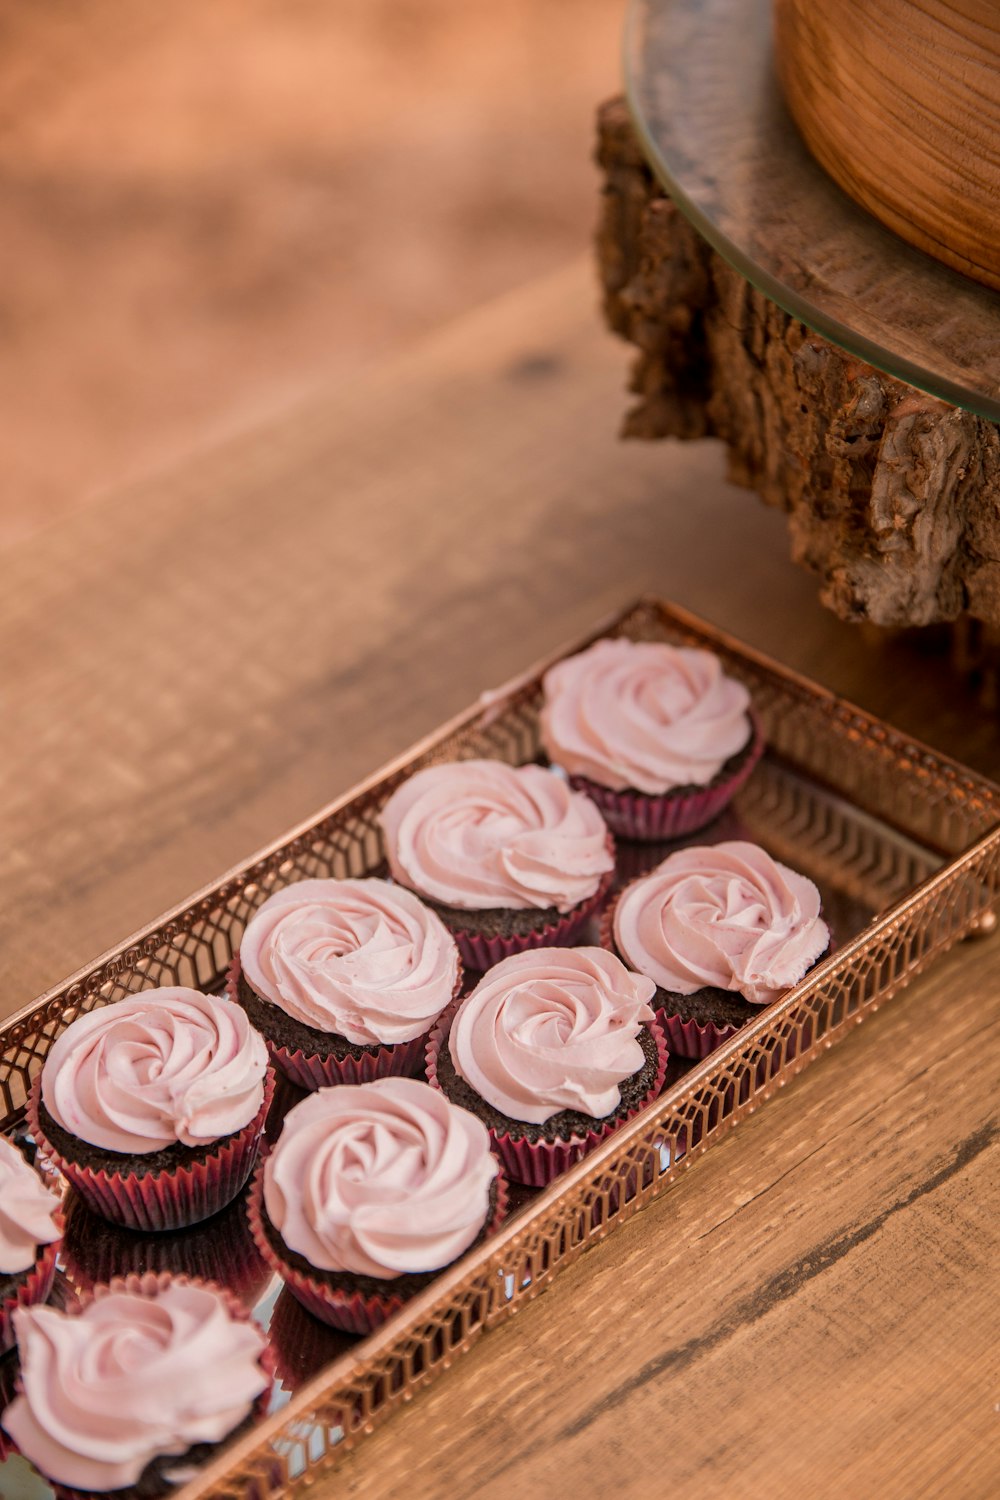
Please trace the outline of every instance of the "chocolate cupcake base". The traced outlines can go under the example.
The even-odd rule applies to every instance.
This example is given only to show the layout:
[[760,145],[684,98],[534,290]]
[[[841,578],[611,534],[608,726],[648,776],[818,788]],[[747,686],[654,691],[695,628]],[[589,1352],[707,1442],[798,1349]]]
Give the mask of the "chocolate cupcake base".
[[495,1151],[512,1181],[531,1186],[543,1186],[580,1159],[660,1094],[666,1073],[668,1051],[663,1032],[656,1020],[639,1032],[638,1039],[645,1057],[643,1067],[622,1082],[620,1106],[611,1114],[601,1119],[565,1109],[541,1124],[515,1120],[490,1105],[457,1072],[447,1043],[455,1012],[450,1012],[435,1029],[428,1045],[426,1068],[429,1082],[454,1103],[471,1111],[487,1125]]
[[[249,984],[238,955],[233,960],[227,975],[227,995],[243,1008],[251,1024],[265,1039],[273,1064],[289,1080],[307,1091],[340,1084],[359,1084],[390,1076],[412,1077],[420,1072],[429,1031],[411,1040],[395,1044],[357,1044],[338,1034],[319,1031],[300,1022],[263,997]],[[459,972],[454,995],[460,991],[463,975]]]
[[[565,913],[553,906],[546,908],[505,908],[467,909],[438,904],[426,897],[422,897],[444,922],[458,945],[463,963],[470,969],[484,971],[513,954],[536,948],[570,946],[577,940],[590,918],[600,911],[611,888],[614,876],[613,869],[603,875],[594,894]],[[613,857],[614,847],[609,838],[610,851]]]

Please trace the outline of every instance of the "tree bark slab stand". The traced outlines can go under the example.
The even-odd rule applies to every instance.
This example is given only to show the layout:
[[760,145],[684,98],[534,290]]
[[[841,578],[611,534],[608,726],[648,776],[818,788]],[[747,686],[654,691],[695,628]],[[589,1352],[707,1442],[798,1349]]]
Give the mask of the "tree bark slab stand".
[[[597,159],[605,178],[597,245],[606,316],[611,328],[638,349],[630,385],[638,400],[624,419],[623,435],[643,439],[719,437],[727,446],[729,477],[787,513],[792,557],[819,577],[821,600],[842,619],[885,627],[924,626],[971,617],[976,646],[994,645],[1000,638],[1000,430],[990,422],[924,394],[851,356],[790,317],[736,272],[691,226],[655,181],[634,133],[624,101],[616,98],[599,110]],[[965,628],[961,646],[969,657],[969,629]]]

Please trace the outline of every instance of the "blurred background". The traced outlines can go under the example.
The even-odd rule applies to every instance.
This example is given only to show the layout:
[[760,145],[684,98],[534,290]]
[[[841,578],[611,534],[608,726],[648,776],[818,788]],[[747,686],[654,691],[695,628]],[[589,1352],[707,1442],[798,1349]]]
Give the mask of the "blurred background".
[[0,508],[0,548],[55,520],[67,508],[285,405],[318,381],[341,378],[469,307],[565,262],[586,248],[596,215],[597,178],[590,160],[595,105],[617,88],[624,0],[189,0],[46,1],[0,0],[0,407],[4,437]]

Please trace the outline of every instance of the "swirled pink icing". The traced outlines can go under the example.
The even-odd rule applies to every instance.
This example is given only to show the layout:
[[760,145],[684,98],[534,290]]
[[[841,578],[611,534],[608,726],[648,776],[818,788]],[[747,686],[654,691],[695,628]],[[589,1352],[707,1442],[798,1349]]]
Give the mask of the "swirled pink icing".
[[242,966],[253,989],[293,1018],[316,1030],[336,1033],[359,1045],[410,1041],[426,1032],[454,995],[460,966],[456,943],[441,920],[410,891],[381,879],[357,880],[304,880],[275,893],[264,902],[247,927],[240,949]]
[[474,1115],[450,1102],[423,1081],[392,1077],[361,1085],[322,1089],[288,1111],[278,1143],[266,1162],[263,1192],[267,1215],[289,1248],[301,1254],[316,1268],[388,1279],[403,1273],[440,1269],[461,1254],[480,1233],[489,1213],[490,1186],[498,1171],[486,1128]]
[[60,1198],[48,1188],[13,1143],[5,1137],[0,1137],[0,1273],[11,1275],[27,1270],[34,1264],[38,1246],[50,1244],[59,1239],[61,1231],[54,1218],[60,1207]]
[[50,1480],[84,1490],[118,1490],[136,1482],[149,1462],[160,1455],[180,1456],[195,1444],[220,1442],[250,1414],[254,1401],[269,1385],[260,1361],[265,1339],[255,1324],[234,1320],[220,1294],[207,1286],[177,1281],[152,1294],[114,1289],[102,1292],[77,1315],[42,1306],[18,1309],[14,1314],[23,1389],[3,1415],[3,1426],[26,1457]]
[[498,761],[474,760],[427,767],[402,784],[385,805],[381,820],[391,872],[397,881],[441,903],[465,909],[557,907],[563,913],[592,896],[613,864],[606,827],[594,804],[553,772],[533,764],[514,768]]
[[776,861],[756,844],[727,841],[714,846],[688,847],[669,856],[656,870],[629,886],[619,899],[614,918],[614,942],[625,960],[665,989],[685,995],[709,986],[739,992],[750,1003],[764,1005],[798,981],[828,947],[830,932],[820,916],[820,894],[812,881]]
[[242,1009],[233,1002],[185,988],[167,987],[148,991],[80,1017],[63,1032],[52,1047],[42,1072],[42,1100],[50,1115],[66,1130],[91,1145],[122,1154],[149,1154],[176,1142],[196,1148],[243,1128],[255,1117],[263,1101],[267,1053],[263,1039],[251,1028]]
[[614,790],[632,789],[647,794],[662,794],[677,786],[708,785],[727,760],[746,745],[753,729],[748,714],[749,694],[742,684],[724,674],[719,657],[704,650],[623,639],[603,639],[581,653],[555,664],[545,675],[541,730],[543,743],[550,758],[572,775],[580,775]]
[[588,947],[572,949],[546,948],[516,954],[495,965],[458,1007],[448,1044],[457,1071],[481,1097],[510,1118],[539,1124],[567,1108],[601,1119],[621,1104],[620,1083],[641,1069],[646,1057],[637,1038],[643,1025],[654,1019],[649,1003],[656,989],[651,979],[630,972],[621,961],[601,948]]

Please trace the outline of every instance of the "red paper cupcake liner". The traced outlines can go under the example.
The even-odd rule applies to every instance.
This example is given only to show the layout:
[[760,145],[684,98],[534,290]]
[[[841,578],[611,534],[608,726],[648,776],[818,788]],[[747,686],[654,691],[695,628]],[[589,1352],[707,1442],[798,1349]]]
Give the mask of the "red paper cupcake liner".
[[[648,1025],[657,1048],[657,1070],[653,1084],[644,1097],[624,1115],[601,1125],[584,1136],[572,1136],[566,1140],[559,1139],[530,1141],[523,1137],[515,1137],[490,1128],[491,1141],[495,1152],[512,1181],[528,1186],[542,1187],[580,1160],[602,1141],[639,1112],[659,1095],[663,1087],[669,1054],[662,1030],[655,1019]],[[443,1093],[437,1074],[437,1063],[441,1045],[449,1033],[455,1012],[452,1008],[435,1028],[428,1044],[426,1066],[428,1082]]]
[[[658,1008],[656,1014],[672,1052],[682,1058],[701,1061],[743,1028],[734,1024],[720,1027],[713,1023],[700,1023],[696,1020],[669,1013],[663,1008]],[[790,1035],[785,1045],[784,1058],[791,1062],[797,1054],[796,1036]],[[811,1044],[811,1026],[807,1023],[804,1030],[806,1048]],[[766,1067],[761,1064],[758,1086],[765,1081]],[[777,1053],[771,1072],[777,1071],[780,1061]]]
[[[13,1323],[13,1313],[20,1307],[25,1307],[46,1301],[52,1289],[61,1239],[40,1248],[35,1262],[11,1294],[0,1305],[0,1355],[12,1348],[15,1342]],[[60,1211],[54,1218],[62,1229],[62,1215]]]
[[488,935],[448,925],[456,941],[463,961],[469,968],[484,971],[514,954],[542,947],[560,947],[571,946],[587,923],[603,904],[611,887],[614,876],[613,869],[604,875],[594,895],[561,916],[558,921],[552,922],[536,931],[519,935]]
[[89,1207],[114,1224],[128,1228],[155,1231],[177,1229],[193,1225],[217,1213],[238,1195],[252,1172],[259,1151],[260,1139],[274,1093],[274,1076],[270,1067],[265,1074],[263,1103],[252,1121],[212,1153],[190,1164],[158,1172],[109,1171],[91,1168],[67,1159],[48,1139],[40,1122],[41,1076],[37,1077],[29,1095],[26,1112],[29,1126],[41,1153],[57,1168]]
[[[271,1060],[283,1075],[299,1087],[308,1091],[341,1084],[360,1084],[391,1076],[411,1077],[419,1073],[430,1031],[406,1042],[380,1045],[356,1058],[349,1054],[340,1060],[331,1055],[309,1054],[299,1049],[291,1050],[280,1046],[265,1036]],[[238,954],[227,971],[226,986],[228,997],[239,1005],[238,984],[242,970]],[[454,994],[460,993],[463,977],[460,966]]]
[[[222,1297],[233,1319],[240,1322],[250,1321],[248,1310],[225,1287],[208,1279],[184,1276],[175,1276],[167,1272],[148,1272],[143,1274],[114,1278],[111,1282],[97,1286],[92,1293],[83,1296],[68,1310],[75,1316],[97,1298],[115,1291],[141,1292],[149,1296],[154,1290],[163,1290],[171,1283],[207,1286]],[[253,1414],[259,1421],[266,1413],[275,1379],[275,1365],[273,1353],[269,1345],[265,1344],[258,1359],[268,1382],[265,1389],[254,1401]],[[109,1493],[127,1497],[135,1493],[135,1486],[128,1486],[115,1492],[84,1490],[53,1482],[53,1492],[57,1500],[105,1500]],[[7,1437],[8,1453],[17,1453],[17,1446]],[[19,1380],[14,1390],[19,1394],[21,1386]],[[223,1438],[217,1447],[222,1447],[228,1439]]]
[[[312,1277],[285,1261],[273,1245],[264,1228],[263,1187],[265,1162],[261,1161],[257,1168],[247,1202],[247,1210],[251,1231],[260,1252],[299,1302],[319,1320],[344,1332],[362,1335],[375,1331],[410,1299],[396,1291],[379,1294],[350,1293],[332,1288],[317,1278]],[[496,1177],[497,1189],[495,1209],[486,1232],[490,1235],[496,1232],[505,1216],[507,1205],[507,1183],[501,1170]]]
[[243,1204],[235,1201],[212,1219],[173,1233],[147,1233],[106,1224],[76,1193],[69,1193],[61,1258],[74,1287],[84,1294],[92,1293],[96,1286],[124,1276],[152,1271],[218,1283],[251,1309],[271,1278],[271,1268],[263,1261],[250,1234]]
[[759,720],[751,712],[752,732],[750,747],[736,771],[730,776],[709,786],[682,793],[667,792],[661,796],[649,795],[626,789],[618,791],[603,786],[583,776],[569,776],[570,784],[575,790],[585,793],[598,807],[607,825],[618,836],[643,842],[676,839],[701,829],[719,815],[749,778],[763,753],[764,742]]
[[733,1025],[719,1027],[711,1022],[702,1024],[695,1020],[669,1014],[664,1008],[658,1008],[657,1016],[672,1051],[678,1056],[694,1060],[702,1060],[742,1028]]

